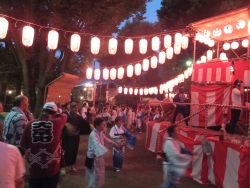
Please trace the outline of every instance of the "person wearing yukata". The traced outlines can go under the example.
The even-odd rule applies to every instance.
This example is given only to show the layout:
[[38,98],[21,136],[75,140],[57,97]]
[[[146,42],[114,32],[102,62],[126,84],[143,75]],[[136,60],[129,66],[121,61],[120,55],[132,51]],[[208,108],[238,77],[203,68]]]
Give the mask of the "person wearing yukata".
[[105,124],[105,123],[104,119],[97,117],[94,121],[94,129],[91,133],[89,137],[88,144],[87,158],[93,159],[93,163],[90,168],[86,167],[86,175],[85,177],[87,185],[87,188],[99,188],[104,185],[105,181],[105,161],[104,156],[108,151],[108,149],[103,144],[107,142],[115,146],[116,149],[120,148],[119,147],[116,143],[111,140],[107,138],[103,132]]
[[142,121],[143,118],[142,109],[138,109],[138,111],[136,115],[136,131],[139,133],[141,133],[141,128],[143,120]]

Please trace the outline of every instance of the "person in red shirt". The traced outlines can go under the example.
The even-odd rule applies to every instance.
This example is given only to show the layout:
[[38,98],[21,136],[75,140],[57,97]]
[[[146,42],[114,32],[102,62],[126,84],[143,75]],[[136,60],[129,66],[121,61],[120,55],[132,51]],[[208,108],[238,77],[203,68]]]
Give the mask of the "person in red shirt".
[[29,122],[25,128],[23,134],[21,141],[21,146],[26,149],[27,154],[27,158],[30,175],[29,184],[29,188],[56,188],[57,186],[60,169],[60,162],[62,158],[61,134],[61,132],[66,122],[67,118],[66,114],[56,114],[57,110],[56,104],[52,102],[47,102],[43,107],[43,112],[40,118]]

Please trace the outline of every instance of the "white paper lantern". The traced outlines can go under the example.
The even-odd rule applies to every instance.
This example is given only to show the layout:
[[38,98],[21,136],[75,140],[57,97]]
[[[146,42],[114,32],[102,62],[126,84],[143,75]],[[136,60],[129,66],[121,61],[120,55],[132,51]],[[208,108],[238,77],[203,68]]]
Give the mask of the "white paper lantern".
[[203,36],[206,38],[210,37],[210,31],[206,30],[203,32]]
[[163,51],[159,53],[159,62],[160,64],[164,64],[165,62],[166,57],[165,52],[163,52]]
[[207,59],[208,61],[212,60],[213,56],[213,51],[212,50],[208,50],[207,53]]
[[131,39],[126,39],[125,42],[125,53],[127,54],[131,54],[133,50],[133,40]]
[[118,87],[118,93],[122,93],[122,87]]
[[233,32],[233,28],[232,25],[229,24],[225,26],[224,29],[224,33],[227,34],[231,34]]
[[245,27],[246,23],[244,20],[238,20],[236,24],[236,28],[239,29],[243,29]]
[[86,77],[87,79],[91,79],[92,77],[93,69],[91,68],[87,68],[86,73]]
[[154,92],[154,88],[149,88],[149,93],[151,96]]
[[34,29],[30,26],[26,26],[23,28],[22,37],[22,42],[24,46],[29,47],[33,44],[34,34]]
[[168,98],[168,93],[167,94],[166,92],[165,97]]
[[171,47],[172,39],[172,37],[170,35],[166,35],[164,38],[164,46],[167,50],[167,48]]
[[226,60],[226,55],[223,51],[220,55],[220,59],[222,60]]
[[138,93],[138,89],[136,89],[138,88],[134,89],[134,95],[137,95]]
[[173,88],[171,86],[169,89],[169,92],[172,92],[173,90]]
[[204,42],[205,38],[202,34],[199,39],[199,42],[202,43]]
[[161,88],[159,91],[159,94],[163,94],[163,90]]
[[93,37],[91,40],[91,52],[94,54],[98,54],[99,53],[100,45],[100,39],[97,37]]
[[151,43],[152,41],[152,49],[153,51],[157,51],[159,49],[160,43],[159,37],[153,37]]
[[112,37],[109,41],[109,54],[113,55],[116,54],[117,50],[117,39],[113,38]]
[[230,48],[230,44],[227,42],[223,44],[223,49],[225,50],[229,50]]
[[124,94],[127,94],[128,92],[128,88],[124,88]]
[[188,70],[185,70],[184,73],[185,80],[186,79],[190,76],[189,75]]
[[149,67],[149,60],[148,59],[144,59],[143,62],[143,63],[142,67],[143,71],[148,71]]
[[108,80],[109,78],[109,69],[105,68],[103,70],[103,78],[104,80]]
[[116,79],[116,69],[114,68],[113,67],[110,71],[110,79],[112,80]]
[[72,34],[71,39],[71,41],[70,45],[71,51],[76,52],[78,52],[80,48],[81,39],[80,35],[76,34]]
[[135,66],[135,75],[139,76],[141,73],[141,64],[139,63],[138,62]]
[[147,51],[147,43],[148,43],[146,39],[140,39],[139,45],[139,49],[141,54],[145,54]]
[[195,39],[199,41],[201,36],[201,33],[196,33]]
[[178,77],[174,79],[174,84],[176,87],[179,83],[179,81]]
[[180,33],[176,33],[175,36],[175,44],[179,46],[181,46],[182,34]]
[[158,88],[156,87],[154,87],[154,94],[157,95],[158,93]]
[[94,72],[94,78],[95,80],[99,80],[100,78],[100,69],[95,69]]
[[133,71],[134,69],[132,65],[128,65],[127,68],[127,75],[128,77],[132,77],[133,75]]
[[231,43],[231,48],[233,49],[237,49],[239,47],[239,43],[235,41]]
[[50,30],[52,31],[49,31],[48,36],[48,48],[52,50],[55,50],[57,48],[59,36],[58,32],[54,30]]
[[141,87],[139,91],[141,96],[142,94],[143,96],[143,89]]
[[151,68],[155,69],[156,67],[157,69],[157,58],[158,57],[155,56],[151,57]]
[[172,59],[173,57],[173,48],[171,47],[169,47],[166,52],[167,56],[167,59]]
[[201,62],[204,63],[206,62],[206,56],[201,56]]
[[182,49],[187,49],[188,47],[188,38],[189,37],[185,36],[181,38],[183,39],[182,40],[181,45]]
[[174,44],[174,52],[176,55],[180,54],[181,50],[181,46],[176,44]]
[[8,29],[9,22],[4,18],[2,17],[0,17],[0,39],[4,39],[6,37]]
[[212,39],[210,39],[208,43],[209,48],[210,47],[213,47],[215,45],[215,41]]
[[248,47],[248,39],[244,39],[242,42],[242,46],[246,48]]
[[133,88],[130,88],[129,90],[129,94],[132,95],[133,93]]
[[144,95],[148,95],[149,91],[149,89],[148,88],[144,88]]
[[125,68],[121,67],[119,68],[118,69],[118,76],[117,74],[118,79],[122,79],[124,75],[124,69]]
[[208,43],[210,40],[210,38],[205,38],[204,40],[204,44],[208,45]]
[[213,35],[214,37],[218,37],[221,36],[222,33],[221,29],[217,28],[216,27],[213,31]]

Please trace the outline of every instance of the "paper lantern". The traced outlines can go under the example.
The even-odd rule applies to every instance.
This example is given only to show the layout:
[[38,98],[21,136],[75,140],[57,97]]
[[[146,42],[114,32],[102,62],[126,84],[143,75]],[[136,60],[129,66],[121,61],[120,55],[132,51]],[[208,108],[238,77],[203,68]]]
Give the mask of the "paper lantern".
[[133,69],[134,69],[132,65],[128,65],[127,68],[127,75],[128,77],[132,77],[133,75]]
[[152,41],[152,49],[153,51],[157,51],[159,49],[160,43],[159,37],[153,37],[151,43]]
[[94,72],[94,78],[95,80],[99,80],[100,78],[100,69],[95,69]]
[[213,35],[214,37],[218,37],[221,36],[222,33],[221,29],[217,28],[216,27],[213,31]]
[[158,93],[158,88],[156,87],[154,87],[154,94],[157,95]]
[[242,46],[246,48],[248,47],[248,39],[244,39],[242,42]]
[[225,26],[224,29],[224,33],[227,34],[231,34],[233,32],[233,28],[232,25],[229,24]]
[[34,30],[33,28],[29,26],[25,26],[23,29],[22,36],[22,42],[24,46],[29,47],[33,44],[34,34]]
[[103,70],[103,78],[104,80],[108,80],[109,78],[109,69],[105,68]]
[[208,43],[210,39],[211,38],[205,38],[204,40],[204,44],[208,45]]
[[201,62],[205,63],[206,61],[206,56],[201,56]]
[[138,89],[136,89],[138,88],[134,89],[134,95],[137,95],[138,93]]
[[208,61],[212,60],[213,55],[213,51],[212,50],[208,50],[207,53],[207,59]]
[[126,39],[125,42],[125,53],[127,54],[131,54],[133,50],[133,40],[131,39]]
[[248,35],[250,35],[250,18],[248,21]]
[[220,59],[222,60],[226,60],[226,55],[223,51],[220,55]]
[[165,97],[168,98],[168,93],[167,94],[166,92]]
[[93,37],[91,40],[91,52],[94,54],[98,54],[99,53],[100,45],[100,39],[97,37]]
[[223,44],[223,49],[225,50],[229,50],[230,48],[230,44],[227,42]]
[[215,41],[212,39],[210,39],[208,43],[209,48],[210,47],[213,47],[215,45]]
[[172,39],[172,37],[170,35],[166,35],[164,38],[164,46],[167,50],[167,48],[171,47]]
[[158,57],[154,56],[152,57],[151,58],[151,68],[155,69],[157,66],[157,58]]
[[118,76],[117,74],[118,79],[122,79],[124,75],[124,69],[125,68],[121,67],[119,68],[118,69]]
[[118,93],[122,93],[122,87],[118,87]]
[[175,44],[179,46],[181,46],[182,34],[180,33],[176,33],[175,36]]
[[173,90],[173,88],[171,86],[169,89],[169,92],[172,92]]
[[48,48],[52,50],[55,50],[57,48],[59,36],[58,32],[54,30],[50,30],[52,31],[49,31],[48,36]]
[[239,43],[235,41],[231,43],[231,48],[233,49],[237,49],[239,47]]
[[182,49],[187,49],[188,47],[188,38],[189,37],[185,36],[181,38],[183,39],[182,40],[181,45]]
[[181,50],[181,46],[176,44],[174,44],[174,52],[176,55],[180,54]]
[[141,54],[145,54],[147,51],[147,40],[145,39],[140,39],[139,45],[139,49]]
[[148,95],[149,91],[149,89],[148,88],[144,88],[144,95]]
[[244,20],[239,20],[238,22],[237,20],[236,27],[238,29],[243,29],[245,27],[246,23]]
[[154,88],[149,88],[149,93],[151,96],[154,92]]
[[2,17],[0,17],[0,39],[4,39],[6,37],[8,29],[9,22],[4,18]]
[[116,54],[117,50],[117,39],[113,38],[112,37],[109,41],[109,54],[113,55]]
[[201,36],[201,33],[196,33],[195,40],[199,40]]
[[173,57],[173,48],[171,47],[169,47],[166,52],[167,54],[167,59],[172,59]]
[[143,71],[148,71],[149,67],[149,60],[148,59],[144,59],[143,62],[143,63],[142,67]]
[[129,90],[129,94],[132,95],[133,93],[133,88],[130,88]]
[[135,75],[139,76],[141,73],[141,64],[139,63],[138,62],[135,66]]
[[166,54],[165,56],[165,52],[162,51],[162,52],[159,53],[159,62],[160,64],[164,64],[165,62],[166,57],[165,58]]
[[128,88],[124,88],[124,94],[127,94],[128,92]]
[[139,91],[140,95],[143,95],[143,90],[142,87]]
[[80,48],[80,45],[81,39],[80,35],[76,34],[72,34],[71,38],[71,42],[70,45],[71,51],[76,52],[78,52]]
[[210,37],[210,31],[206,30],[203,32],[203,36],[206,38]]
[[199,39],[199,42],[202,43],[204,42],[205,38],[202,34]]
[[110,71],[110,79],[112,80],[116,79],[116,69],[114,68],[113,67]]
[[93,69],[91,68],[87,68],[86,73],[86,77],[87,79],[91,79],[92,77]]
[[179,84],[179,80],[180,79],[176,78],[174,80],[174,85],[177,86]]
[[190,76],[189,75],[188,70],[185,70],[184,73],[185,80],[186,79]]

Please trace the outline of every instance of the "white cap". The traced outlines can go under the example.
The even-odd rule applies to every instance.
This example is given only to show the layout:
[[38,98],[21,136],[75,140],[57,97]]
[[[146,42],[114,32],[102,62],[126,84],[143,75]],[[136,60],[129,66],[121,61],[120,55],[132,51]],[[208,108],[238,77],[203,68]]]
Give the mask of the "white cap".
[[57,112],[57,105],[53,102],[48,102],[44,104],[43,109],[47,109],[52,111]]

